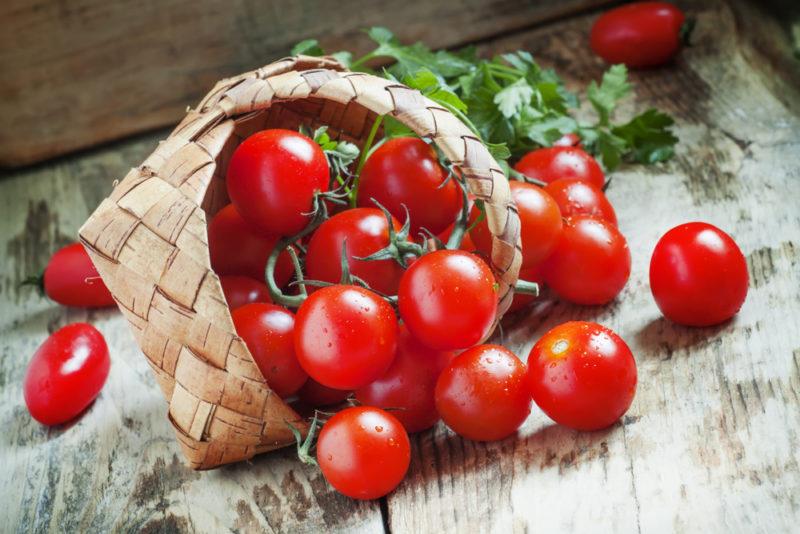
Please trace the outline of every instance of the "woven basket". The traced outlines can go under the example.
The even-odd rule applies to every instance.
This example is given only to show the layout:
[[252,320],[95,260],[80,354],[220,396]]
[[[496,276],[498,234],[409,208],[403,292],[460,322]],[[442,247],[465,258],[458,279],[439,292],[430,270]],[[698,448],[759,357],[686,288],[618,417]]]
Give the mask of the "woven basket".
[[224,181],[228,160],[239,142],[250,135],[265,128],[297,129],[302,123],[312,128],[327,124],[330,135],[362,145],[377,115],[390,114],[423,137],[432,139],[459,169],[472,194],[486,202],[488,225],[494,237],[491,264],[499,285],[499,315],[509,307],[521,260],[518,218],[505,175],[478,138],[447,110],[403,85],[366,74],[348,72],[334,59],[299,56],[284,59],[257,70],[221,81],[140,166],[131,170],[80,229],[80,238],[127,320],[169,403],[168,416],[191,468],[206,469],[241,460],[295,442],[286,422],[306,431],[308,425],[267,386],[244,343],[236,334],[217,275],[211,270],[207,240],[207,220],[229,202]]

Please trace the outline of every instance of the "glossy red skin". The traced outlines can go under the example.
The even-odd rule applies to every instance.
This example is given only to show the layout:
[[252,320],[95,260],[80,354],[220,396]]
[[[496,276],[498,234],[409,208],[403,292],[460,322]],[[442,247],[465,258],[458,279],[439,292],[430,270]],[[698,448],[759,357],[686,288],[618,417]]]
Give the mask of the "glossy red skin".
[[[208,229],[208,236],[211,266],[219,276],[228,275],[240,275],[264,281],[267,260],[278,239],[260,234],[241,217],[233,205],[229,204],[218,212],[212,219]],[[293,266],[289,254],[284,252],[279,256],[275,271],[276,283],[280,286],[286,284],[293,274]]]
[[636,363],[628,346],[616,333],[596,323],[574,321],[562,324],[547,332],[533,347],[528,358],[528,382],[532,396],[537,405],[555,422],[574,429],[588,431],[606,428],[618,420],[629,408],[635,395],[637,380]]
[[455,219],[462,205],[462,192],[453,179],[442,185],[448,173],[439,163],[434,150],[420,138],[402,137],[389,140],[379,147],[367,160],[361,172],[358,196],[358,205],[364,207],[376,207],[371,198],[375,199],[400,221],[405,222],[405,212],[403,205],[407,206],[411,219],[411,232],[415,237],[423,226],[435,235],[445,230]]
[[43,425],[57,425],[72,420],[87,408],[99,394],[109,373],[110,363],[108,347],[101,333],[91,325],[84,323],[74,323],[61,328],[48,337],[34,354],[28,366],[23,385],[24,398],[31,416]]
[[557,205],[563,217],[572,217],[578,215],[589,215],[604,219],[615,226],[617,225],[617,217],[614,209],[604,193],[596,187],[586,182],[560,179],[550,183],[545,187],[545,191],[551,196]]
[[[562,230],[562,217],[557,204],[546,191],[535,185],[517,181],[511,181],[510,186],[512,197],[517,206],[521,227],[521,235],[523,259],[521,268],[526,269],[536,266],[546,259],[553,251],[557,243]],[[487,257],[491,256],[492,240],[486,219],[484,219],[469,231],[479,251]]]
[[313,407],[328,406],[342,402],[350,396],[353,391],[330,388],[319,383],[310,377],[297,393],[300,400],[309,406]]
[[79,243],[73,243],[62,248],[52,255],[45,269],[43,277],[44,290],[47,296],[54,301],[65,306],[92,308],[106,307],[116,305],[114,299],[95,268],[83,246]]
[[246,276],[226,275],[228,276],[220,276],[220,280],[224,295],[230,309],[234,310],[247,304],[259,302],[264,303],[270,303],[271,301],[267,286],[262,282]]
[[581,139],[577,134],[573,133],[567,133],[553,143],[553,146],[580,146]]
[[525,155],[513,168],[519,172],[529,177],[548,183],[561,179],[578,180],[587,182],[602,190],[605,180],[602,169],[594,158],[579,147],[563,146],[555,146],[535,150]]
[[544,282],[560,297],[577,304],[586,305],[600,305],[611,301],[620,293],[629,278],[631,265],[631,256],[625,239],[616,227],[604,220],[583,215],[567,219],[559,242],[554,252],[543,265]]
[[[519,279],[539,284],[541,293],[544,283],[543,281],[542,266],[540,265],[529,269],[520,270]],[[527,306],[536,300],[535,296],[519,293],[515,293],[511,305],[507,311],[508,314],[519,310]]]
[[364,386],[383,375],[392,363],[397,343],[397,319],[391,306],[375,293],[360,287],[347,285],[336,285],[321,288],[310,295],[300,307],[296,315],[295,347],[300,364],[309,376],[321,384],[335,389],[352,390]]
[[435,391],[436,406],[445,424],[459,435],[475,441],[493,441],[503,439],[515,433],[529,415],[531,400],[527,385],[525,364],[512,353],[503,347],[495,345],[478,345],[457,356],[439,377]]
[[440,419],[435,405],[434,392],[438,376],[456,355],[452,352],[438,351],[425,346],[411,335],[405,326],[401,326],[399,332],[397,350],[393,363],[383,376],[355,392],[356,399],[363,405],[387,409],[394,408],[390,411],[403,425],[409,433],[418,432],[432,427]]
[[[306,277],[311,280],[319,280],[337,284],[341,278],[341,266],[340,261],[343,241],[346,239],[349,268],[351,273],[365,281],[374,290],[389,295],[396,294],[400,279],[404,271],[398,262],[392,259],[363,261],[355,258],[366,257],[389,245],[388,223],[385,215],[378,208],[355,208],[337,214],[326,221],[314,232],[308,246],[306,258]],[[402,226],[392,217],[393,227],[397,232]]]
[[709,326],[728,320],[736,314],[744,303],[748,291],[749,279],[746,260],[737,244],[727,233],[712,225],[700,221],[680,225],[667,232],[657,243],[650,262],[650,287],[657,304],[664,316],[676,323],[691,326]]
[[486,263],[476,255],[459,250],[438,250],[422,256],[407,269],[401,280],[398,295],[398,304],[401,317],[413,336],[429,347],[441,350],[453,350],[471,347],[487,336],[496,317],[497,299],[494,276]]
[[232,202],[243,218],[261,233],[266,235],[283,236],[295,235],[309,223],[314,192],[327,191],[330,179],[328,163],[322,149],[311,139],[295,131],[279,129],[271,129],[255,133],[242,142],[233,153],[227,171],[227,189]]
[[317,444],[317,461],[326,480],[339,492],[354,499],[366,500],[380,498],[395,489],[406,475],[410,462],[410,442],[407,434],[400,422],[388,412],[375,407],[352,407],[341,411],[327,421],[320,432]]
[[250,303],[234,310],[231,314],[237,333],[245,343],[261,373],[272,390],[281,398],[285,398],[297,392],[306,381],[308,376],[299,363],[294,349],[294,333],[295,317],[290,311],[277,305],[265,303]]
[[598,18],[591,30],[590,41],[592,50],[610,64],[622,63],[633,68],[658,66],[671,60],[680,49],[680,30],[685,21],[684,13],[673,4],[662,2],[633,2],[608,11]]

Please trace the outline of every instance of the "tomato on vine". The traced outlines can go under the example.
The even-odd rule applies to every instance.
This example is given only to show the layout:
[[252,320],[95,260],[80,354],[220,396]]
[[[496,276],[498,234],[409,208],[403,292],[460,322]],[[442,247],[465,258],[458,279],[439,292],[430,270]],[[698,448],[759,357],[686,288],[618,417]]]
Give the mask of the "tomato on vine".
[[338,412],[325,423],[319,435],[316,448],[317,461],[325,478],[337,491],[351,498],[367,500],[380,498],[395,489],[404,478],[410,464],[410,441],[401,423],[390,413],[375,407],[352,407]]
[[455,219],[462,206],[462,191],[452,176],[448,178],[447,170],[441,166],[432,147],[421,139],[414,137],[401,137],[386,141],[369,156],[361,172],[358,189],[358,205],[364,207],[374,207],[373,198],[386,208],[398,220],[405,221],[405,206],[410,216],[412,235],[416,235],[423,227],[435,235],[445,230]]
[[550,195],[558,206],[562,216],[566,218],[578,215],[589,215],[604,219],[612,224],[617,226],[617,217],[614,209],[604,193],[594,185],[581,181],[560,179],[550,183],[545,187],[545,191]]
[[746,260],[737,244],[727,233],[712,225],[701,222],[692,222],[675,227],[665,234],[657,243],[650,262],[650,284],[652,293],[661,312],[674,323],[692,326],[709,326],[728,320],[736,314],[744,303],[748,290],[749,278]]
[[277,236],[295,235],[309,223],[315,193],[328,191],[330,176],[328,162],[320,146],[310,138],[295,131],[280,129],[270,129],[258,132],[245,139],[234,151],[227,169],[227,189],[232,202],[241,216],[259,232],[266,235]]
[[474,441],[491,441],[503,439],[511,435],[524,423],[530,412],[531,399],[526,380],[525,364],[515,355],[504,347],[495,345],[478,345],[458,355],[440,375],[435,388],[435,405],[445,424],[458,434]]
[[397,319],[391,306],[375,293],[360,287],[349,285],[334,285],[319,289],[310,294],[297,311],[295,327],[295,348],[300,365],[313,379],[325,386],[337,389],[350,390],[364,386],[380,377],[390,366],[395,354],[397,338]]
[[531,393],[535,402],[551,419],[560,424],[578,430],[598,430],[609,426],[619,419],[628,409],[634,397],[637,383],[637,372],[635,360],[626,343],[613,331],[598,324],[580,321],[572,321],[560,325],[547,332],[533,347],[528,358],[528,380]]
[[226,275],[220,277],[221,286],[228,306],[232,311],[247,304],[259,302],[264,303],[270,303],[271,301],[267,286],[262,282],[246,276]]
[[451,350],[467,348],[481,341],[488,335],[496,316],[497,294],[494,276],[486,263],[477,256],[460,250],[438,250],[422,256],[408,268],[401,279],[398,295],[398,303],[400,314],[411,334],[427,346],[441,350]]
[[530,178],[549,183],[559,179],[578,180],[587,182],[601,189],[605,182],[605,176],[600,166],[594,158],[579,147],[567,146],[556,146],[534,150],[523,156],[515,166],[515,170]]

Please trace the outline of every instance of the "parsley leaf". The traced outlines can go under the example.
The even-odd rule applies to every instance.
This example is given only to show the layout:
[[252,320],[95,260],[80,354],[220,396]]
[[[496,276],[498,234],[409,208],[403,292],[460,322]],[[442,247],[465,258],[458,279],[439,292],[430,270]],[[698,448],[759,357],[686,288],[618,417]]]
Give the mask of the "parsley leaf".
[[617,64],[612,66],[609,70],[604,73],[600,86],[593,80],[588,87],[587,92],[587,97],[598,114],[600,118],[600,124],[604,126],[608,126],[610,118],[619,100],[626,96],[630,92],[631,87],[627,80],[627,69],[623,64]]

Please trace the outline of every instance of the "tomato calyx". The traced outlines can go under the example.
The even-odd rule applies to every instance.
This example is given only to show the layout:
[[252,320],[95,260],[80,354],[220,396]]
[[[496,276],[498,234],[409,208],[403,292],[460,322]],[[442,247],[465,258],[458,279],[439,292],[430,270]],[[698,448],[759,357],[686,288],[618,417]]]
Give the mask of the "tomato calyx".
[[[405,219],[400,231],[395,231],[394,227],[392,222],[393,218],[390,212],[379,202],[373,198],[372,201],[381,211],[387,219],[388,224],[387,231],[388,229],[389,244],[385,247],[365,257],[355,257],[355,259],[366,261],[374,261],[392,259],[405,269],[408,265],[406,259],[410,256],[419,257],[427,251],[427,242],[423,246],[408,240],[410,229],[410,215],[407,208],[403,205],[405,212]],[[343,255],[343,274],[346,262],[346,256]]]
[[24,287],[28,286],[35,287],[38,291],[39,297],[45,297],[46,295],[45,287],[44,282],[44,272],[37,275],[33,275],[26,278],[19,283],[19,287]]
[[348,197],[351,193],[353,176],[349,169],[353,162],[359,158],[360,151],[357,145],[346,141],[332,139],[327,132],[329,126],[322,126],[311,132],[305,125],[301,125],[299,129],[300,133],[309,137],[320,146],[328,162],[331,174],[329,185],[329,190],[338,187],[345,187]]
[[681,26],[679,32],[679,40],[682,46],[689,47],[693,46],[691,40],[692,34],[697,24],[697,20],[692,17],[688,17]]

